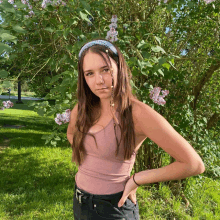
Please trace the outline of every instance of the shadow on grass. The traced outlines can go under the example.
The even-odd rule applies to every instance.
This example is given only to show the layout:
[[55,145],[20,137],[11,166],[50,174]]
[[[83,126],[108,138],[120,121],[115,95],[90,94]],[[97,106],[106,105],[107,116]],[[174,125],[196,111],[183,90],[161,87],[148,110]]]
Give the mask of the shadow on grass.
[[46,130],[51,131],[53,126],[52,126],[54,122],[54,119],[52,118],[37,116],[24,116],[26,117],[19,116],[19,118],[15,116],[17,118],[14,118],[8,114],[1,114],[0,119],[1,117],[0,124],[0,125],[4,126],[4,124],[11,125],[22,125],[26,126],[26,129],[33,129],[37,131],[44,131]]
[[[40,117],[28,116],[30,117],[19,117],[19,119],[12,119],[10,115],[2,114],[0,118],[0,126],[2,129],[1,133],[1,137],[0,140],[3,137],[7,139],[11,139],[11,144],[15,143],[16,146],[20,145],[21,146],[25,147],[38,146],[42,146],[45,144],[45,140],[40,138],[44,135],[44,132],[50,132],[53,130],[53,126],[54,120],[50,118]],[[5,127],[5,125],[19,125],[26,126],[15,130],[15,131],[10,127]],[[33,132],[29,131],[33,129]]]
[[14,149],[7,149],[2,153],[0,155],[0,162],[1,166],[0,173],[0,188],[1,200],[4,204],[5,213],[10,213],[10,216],[22,215],[22,212],[26,214],[37,211],[42,212],[44,210],[54,210],[54,207],[61,203],[70,212],[72,203],[75,180],[74,177],[77,171],[72,169],[68,162],[63,162],[62,160],[47,158],[45,154],[45,160],[41,158],[37,159],[37,155],[40,149],[31,148],[24,153],[15,153]]
[[[40,138],[46,133],[51,132],[55,129],[54,128],[55,122],[53,118],[48,118],[50,117],[44,116],[44,117],[36,115],[32,115],[28,116],[28,114],[24,113],[20,115],[18,114],[13,115],[8,113],[4,114],[4,110],[0,112],[0,128],[2,129],[0,138],[0,142],[2,142],[4,138],[5,139],[11,139],[11,145],[27,147],[36,146],[41,146],[45,145],[45,140]],[[20,127],[19,129],[15,130],[9,126],[11,125],[15,125],[26,126],[24,127]],[[67,124],[66,126],[60,127],[60,132],[62,132],[66,133],[67,128]],[[60,143],[63,145],[67,146],[68,142],[67,144]],[[31,131],[29,130],[33,130],[33,132]]]

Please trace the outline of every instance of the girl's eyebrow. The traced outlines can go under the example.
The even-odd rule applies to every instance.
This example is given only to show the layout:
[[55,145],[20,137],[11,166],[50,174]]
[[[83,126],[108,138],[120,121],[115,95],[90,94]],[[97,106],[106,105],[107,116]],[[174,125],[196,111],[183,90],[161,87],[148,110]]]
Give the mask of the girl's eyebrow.
[[[88,70],[84,71],[84,73],[89,71],[93,71],[91,70]],[[99,69],[101,69],[109,66],[104,66]]]

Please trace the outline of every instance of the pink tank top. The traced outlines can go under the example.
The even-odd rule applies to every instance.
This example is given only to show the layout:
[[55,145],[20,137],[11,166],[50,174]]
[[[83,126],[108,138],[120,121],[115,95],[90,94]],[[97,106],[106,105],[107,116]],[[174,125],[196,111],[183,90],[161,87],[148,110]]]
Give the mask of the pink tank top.
[[[130,160],[124,160],[124,145],[122,140],[119,147],[119,152],[117,158],[115,155],[115,151],[117,148],[117,144],[115,135],[114,130],[114,122],[113,117],[112,119],[105,128],[93,134],[96,138],[98,149],[96,145],[94,138],[90,135],[86,135],[84,141],[84,145],[86,152],[85,159],[83,163],[78,167],[78,171],[75,177],[76,184],[79,188],[88,192],[92,194],[104,195],[105,194],[114,194],[124,190],[126,183],[129,179],[136,157],[135,151],[131,156]],[[119,143],[121,139],[121,135],[120,128],[116,125],[116,133]],[[116,117],[118,118],[120,112],[116,112]]]

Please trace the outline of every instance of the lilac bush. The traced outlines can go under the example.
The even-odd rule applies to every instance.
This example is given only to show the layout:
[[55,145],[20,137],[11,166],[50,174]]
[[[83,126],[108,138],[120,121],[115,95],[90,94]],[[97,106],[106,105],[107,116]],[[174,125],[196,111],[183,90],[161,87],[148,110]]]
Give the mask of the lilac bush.
[[2,102],[4,107],[3,106],[0,110],[4,110],[5,108],[9,109],[7,108],[13,107],[14,104],[9,100],[8,101],[4,101]]
[[114,29],[117,28],[117,23],[116,25],[117,21],[117,15],[113,15],[111,21],[112,23],[109,25],[110,31],[107,32],[107,34],[106,39],[112,42],[114,42],[118,40],[117,36],[118,34],[118,32]]
[[[162,90],[162,92],[160,87],[155,87],[154,89],[150,91],[150,99],[152,99],[154,103],[157,103],[158,105],[162,105],[166,104],[166,102],[163,98],[169,94],[169,91],[167,90]],[[160,91],[164,94],[160,96],[160,94],[159,96]]]
[[204,0],[205,3],[208,4],[215,1],[216,0]]
[[[161,97],[159,94],[161,90],[161,88],[159,87],[155,87],[154,89],[150,91],[150,99],[152,99],[154,103],[156,103],[159,105],[164,105],[166,102],[163,98],[170,93],[169,92],[168,90],[162,90],[163,95]],[[106,39],[112,41],[110,42],[114,42],[118,40],[117,36],[118,34],[119,33],[115,30],[117,27],[117,15],[113,15],[111,21],[112,23],[109,25],[110,31],[107,32],[107,34]],[[59,114],[61,113],[56,114],[56,118],[54,119],[56,124],[60,125],[68,123],[70,120],[70,115],[71,111],[72,110],[68,109],[64,112],[66,113]],[[13,103],[9,101],[7,101],[2,103],[5,106],[0,110],[4,110],[4,107],[6,108],[8,108],[13,107]],[[42,4],[42,8],[46,8],[46,4],[51,3],[49,4],[54,4],[54,0],[53,2],[50,0],[43,0]],[[29,0],[22,0],[20,1],[24,4],[27,4],[29,9],[32,9],[32,7],[29,3]],[[63,2],[60,0],[58,0],[55,4],[57,5]],[[30,10],[29,14],[34,14],[34,12]],[[12,5],[14,2],[13,0],[9,0]]]

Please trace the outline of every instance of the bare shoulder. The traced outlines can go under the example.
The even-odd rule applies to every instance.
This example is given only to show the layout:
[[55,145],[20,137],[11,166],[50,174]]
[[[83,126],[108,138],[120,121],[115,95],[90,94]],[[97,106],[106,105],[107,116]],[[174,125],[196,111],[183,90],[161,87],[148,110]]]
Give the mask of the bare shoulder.
[[136,99],[132,99],[132,104],[134,115],[133,115],[135,118],[136,119],[142,120],[141,119],[144,114],[147,117],[151,117],[153,113],[154,116],[155,115],[159,115],[161,116],[160,114],[153,109],[148,105]]
[[141,128],[140,121],[141,119],[140,114],[142,111],[143,105],[145,105],[145,104],[137,99],[131,99],[132,103],[132,111],[133,119],[136,132],[137,130],[138,135],[142,136],[146,136],[146,134],[144,134]]
[[142,102],[137,99],[132,99],[132,106],[133,116],[136,121],[139,117],[140,119],[140,113],[144,113],[142,112],[145,111],[150,108],[152,109],[151,107],[146,104]]
[[149,130],[150,130],[156,125],[155,123],[157,120],[157,125],[164,122],[165,118],[156,111],[153,109],[148,105],[136,99],[132,99],[133,118],[137,128],[140,134],[148,137]]

